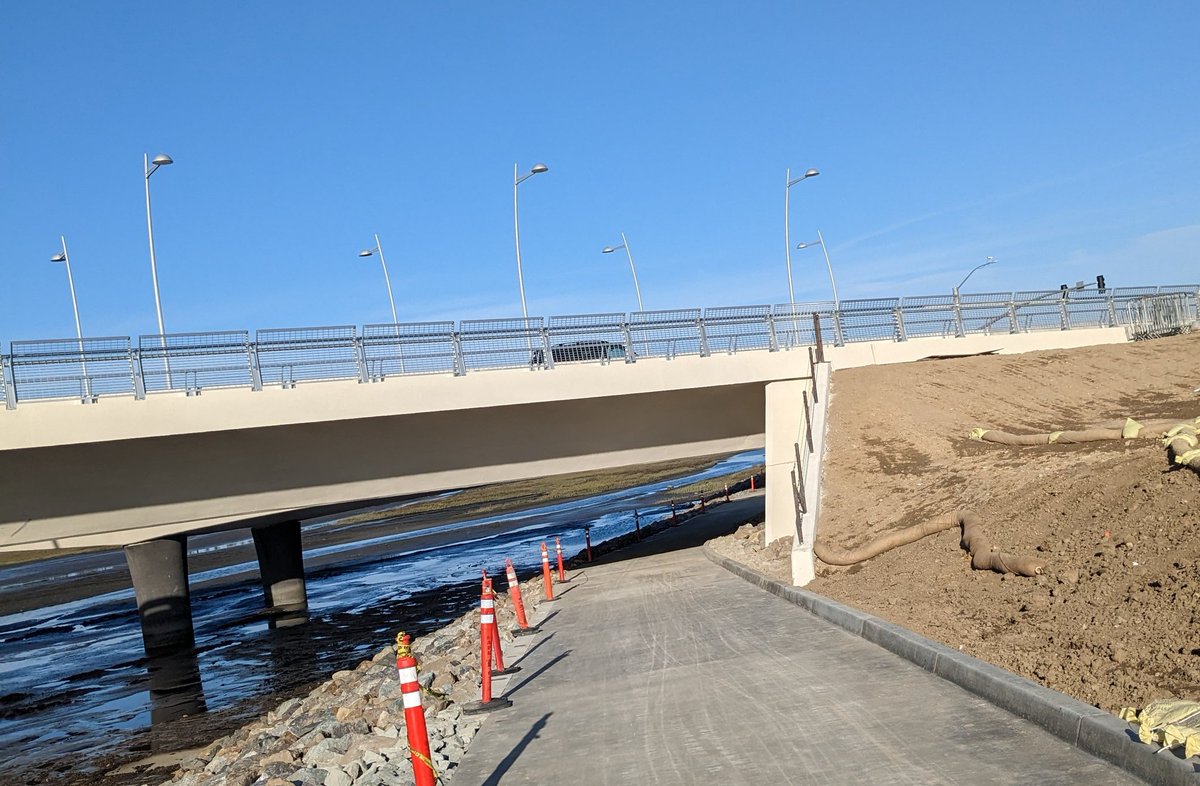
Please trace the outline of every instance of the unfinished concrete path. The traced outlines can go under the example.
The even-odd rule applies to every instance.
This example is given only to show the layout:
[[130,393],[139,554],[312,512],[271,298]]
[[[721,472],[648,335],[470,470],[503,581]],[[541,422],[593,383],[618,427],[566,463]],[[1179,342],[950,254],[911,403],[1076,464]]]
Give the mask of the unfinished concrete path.
[[490,715],[452,780],[456,784],[752,784],[1123,784],[1140,781],[898,657],[749,584],[709,561],[697,546],[708,538],[729,530],[762,505],[761,497],[736,501],[577,572],[558,602],[541,606],[548,618],[505,689],[515,706]]

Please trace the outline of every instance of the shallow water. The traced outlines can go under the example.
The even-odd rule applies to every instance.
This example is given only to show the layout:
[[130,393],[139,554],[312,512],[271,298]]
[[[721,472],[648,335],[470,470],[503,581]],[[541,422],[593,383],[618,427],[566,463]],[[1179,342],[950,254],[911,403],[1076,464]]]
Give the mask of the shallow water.
[[[590,525],[593,545],[633,530],[635,507],[647,522],[669,515],[671,506],[650,504],[667,488],[761,464],[762,450],[735,455],[688,477],[512,513],[479,517],[439,527],[305,550],[305,560],[342,554],[346,560],[307,573],[308,613],[304,618],[268,620],[262,613],[262,592],[255,563],[244,563],[191,574],[192,607],[197,646],[192,653],[150,659],[144,654],[132,588],[0,617],[0,770],[17,782],[70,782],[139,753],[205,744],[277,703],[378,652],[401,628],[417,635],[439,627],[477,604],[481,568],[502,576],[504,557],[511,557],[523,577],[540,569],[540,542],[560,536],[565,556],[584,550],[584,527]],[[0,571],[0,586],[36,591],[52,578],[114,569],[103,561],[66,558],[43,563],[40,571],[24,564]],[[206,538],[196,551],[226,547],[247,539],[233,532],[224,544]],[[499,524],[503,530],[472,534],[479,526]]]

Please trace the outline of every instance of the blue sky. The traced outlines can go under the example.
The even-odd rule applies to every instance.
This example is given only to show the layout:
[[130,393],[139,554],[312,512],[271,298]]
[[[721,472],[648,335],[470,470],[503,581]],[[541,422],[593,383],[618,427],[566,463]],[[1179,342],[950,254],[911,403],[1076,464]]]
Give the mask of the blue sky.
[[[530,315],[625,311],[637,308],[626,259],[599,251],[628,234],[647,309],[787,302],[782,213],[785,168],[822,170],[790,191],[792,244],[824,233],[842,298],[942,293],[990,254],[1000,261],[974,275],[967,290],[1045,289],[1104,273],[1111,286],[1200,280],[1200,47],[1200,5],[1193,3],[1007,3],[761,2],[666,4],[618,3],[8,3],[0,29],[0,250],[5,296],[0,302],[0,341],[74,335],[65,271],[48,260],[67,235],[85,335],[136,335],[156,332],[146,233],[141,154],[169,153],[177,162],[151,178],[160,287],[167,332],[387,322],[391,318],[379,263],[356,256],[378,231],[386,253],[401,321],[520,316],[512,224],[512,166],[545,161],[551,169],[520,186],[522,253]],[[820,248],[792,252],[797,301],[831,297]]]

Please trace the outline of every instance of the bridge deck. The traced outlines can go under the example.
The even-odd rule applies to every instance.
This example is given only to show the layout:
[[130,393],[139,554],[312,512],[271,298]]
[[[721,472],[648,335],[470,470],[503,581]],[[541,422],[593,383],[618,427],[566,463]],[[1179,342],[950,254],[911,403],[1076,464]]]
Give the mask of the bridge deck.
[[708,561],[695,545],[737,523],[760,498],[724,505],[680,528],[579,571],[558,603],[541,607],[553,614],[506,688],[515,706],[492,714],[473,743],[453,782],[477,784],[690,784],[694,783],[763,784],[1120,784],[1141,782],[1024,721],[747,583]]

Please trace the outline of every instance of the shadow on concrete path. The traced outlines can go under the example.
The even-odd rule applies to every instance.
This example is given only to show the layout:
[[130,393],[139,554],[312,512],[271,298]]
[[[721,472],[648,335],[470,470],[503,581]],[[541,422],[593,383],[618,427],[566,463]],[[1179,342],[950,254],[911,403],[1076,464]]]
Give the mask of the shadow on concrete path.
[[590,563],[586,563],[577,570],[583,571],[592,566],[607,564],[685,549],[697,547],[714,538],[731,533],[745,522],[762,522],[765,508],[765,498],[762,494],[734,500],[728,503],[711,506],[706,512],[697,514],[672,527],[629,545],[599,556]]
[[507,756],[500,762],[492,773],[483,782],[483,786],[497,786],[501,783],[501,779],[508,771],[531,741],[537,738],[540,732],[545,726],[548,719],[553,713],[547,713],[534,723],[530,729]]

